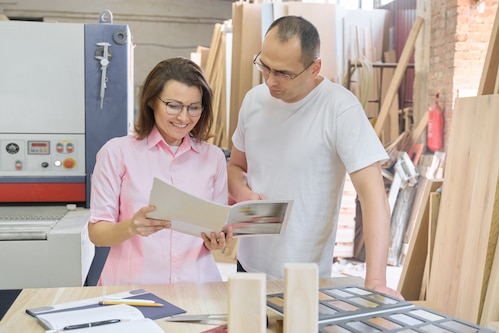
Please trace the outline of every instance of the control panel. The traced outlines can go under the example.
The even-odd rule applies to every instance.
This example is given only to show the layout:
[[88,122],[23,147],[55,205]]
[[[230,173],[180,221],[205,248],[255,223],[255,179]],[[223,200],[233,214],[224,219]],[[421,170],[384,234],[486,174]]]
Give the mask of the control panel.
[[0,176],[85,176],[85,139],[83,134],[79,135],[75,134],[70,135],[54,134],[0,134]]

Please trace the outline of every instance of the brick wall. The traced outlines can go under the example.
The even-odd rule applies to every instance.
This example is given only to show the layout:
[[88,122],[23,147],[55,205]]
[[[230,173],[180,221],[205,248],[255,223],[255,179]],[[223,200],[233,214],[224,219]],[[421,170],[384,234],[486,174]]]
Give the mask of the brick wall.
[[466,96],[475,95],[479,85],[491,32],[499,0],[484,0],[483,13],[479,12],[476,0],[431,0],[431,36],[430,57],[430,68],[428,76],[428,91],[430,107],[433,103],[433,97],[437,91],[440,91],[440,105],[443,109],[445,114],[444,135],[444,144],[442,151],[447,149],[454,102],[456,98]]

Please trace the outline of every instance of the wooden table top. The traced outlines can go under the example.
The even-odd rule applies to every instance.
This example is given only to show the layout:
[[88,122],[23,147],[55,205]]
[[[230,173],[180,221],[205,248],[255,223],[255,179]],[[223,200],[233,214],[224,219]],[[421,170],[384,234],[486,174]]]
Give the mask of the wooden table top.
[[[23,290],[4,317],[0,322],[0,332],[21,332],[26,333],[35,332],[44,332],[42,326],[32,317],[24,311],[28,308],[34,308],[42,306],[69,302],[142,288],[184,309],[190,314],[212,314],[227,313],[228,305],[228,282],[199,284],[191,283],[152,285],[114,286],[90,287],[37,288],[29,288]],[[163,319],[157,319],[157,323],[166,332],[186,333],[201,332],[218,325],[168,322]],[[353,285],[363,285],[363,279],[358,277],[337,277],[333,278],[321,278],[319,284],[320,288]],[[268,280],[266,294],[283,292],[284,285],[282,280]],[[266,332],[275,332],[275,320],[282,318],[273,311],[268,308],[269,326]]]

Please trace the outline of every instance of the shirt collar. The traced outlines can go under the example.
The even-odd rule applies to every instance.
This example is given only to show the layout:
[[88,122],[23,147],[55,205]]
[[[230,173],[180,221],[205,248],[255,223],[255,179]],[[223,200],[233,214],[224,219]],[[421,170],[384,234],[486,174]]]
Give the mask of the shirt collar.
[[[165,147],[169,147],[169,146],[164,139],[160,133],[156,126],[154,126],[151,132],[147,138],[148,142],[148,150],[158,145]],[[183,139],[179,147],[177,154],[191,149],[196,152],[199,152],[200,141],[193,139],[188,133]]]

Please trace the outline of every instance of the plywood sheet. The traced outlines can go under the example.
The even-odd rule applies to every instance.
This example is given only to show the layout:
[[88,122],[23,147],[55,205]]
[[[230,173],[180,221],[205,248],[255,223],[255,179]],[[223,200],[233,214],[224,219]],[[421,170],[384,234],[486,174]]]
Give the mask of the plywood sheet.
[[489,237],[492,230],[497,230],[498,220],[492,218],[495,205],[499,164],[499,111],[499,95],[489,95],[476,97],[460,98],[456,100],[448,148],[446,168],[435,240],[427,298],[430,302],[434,302],[445,313],[474,322],[478,322],[484,280],[488,281],[491,263],[486,260],[492,256]]

